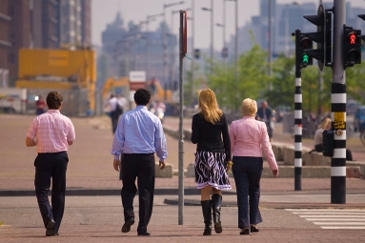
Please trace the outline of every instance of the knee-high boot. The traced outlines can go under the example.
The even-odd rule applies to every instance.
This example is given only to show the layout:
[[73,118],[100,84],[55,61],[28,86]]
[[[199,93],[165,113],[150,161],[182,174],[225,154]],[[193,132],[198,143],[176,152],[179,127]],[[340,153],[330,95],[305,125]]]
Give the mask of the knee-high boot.
[[220,219],[221,204],[222,200],[222,195],[218,194],[213,194],[212,197],[213,218],[215,232],[217,233],[221,233],[222,231],[222,227]]
[[201,201],[202,210],[204,219],[205,227],[203,235],[211,235],[211,200],[203,200],[205,201]]

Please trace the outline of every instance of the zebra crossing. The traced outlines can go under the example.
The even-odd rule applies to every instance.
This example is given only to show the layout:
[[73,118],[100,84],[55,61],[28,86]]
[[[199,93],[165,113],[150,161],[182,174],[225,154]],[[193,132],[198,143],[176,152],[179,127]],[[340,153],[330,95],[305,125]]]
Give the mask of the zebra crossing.
[[286,211],[290,212],[316,225],[317,225],[323,229],[365,229],[365,209],[361,210],[362,209],[286,209]]

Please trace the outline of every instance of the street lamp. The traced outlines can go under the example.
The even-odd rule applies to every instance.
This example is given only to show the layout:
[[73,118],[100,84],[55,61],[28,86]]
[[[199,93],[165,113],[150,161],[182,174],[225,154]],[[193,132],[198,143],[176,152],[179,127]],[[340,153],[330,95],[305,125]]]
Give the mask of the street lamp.
[[149,36],[150,38],[149,27],[149,23],[155,20],[156,17],[160,17],[164,15],[164,13],[159,13],[161,14],[156,14],[147,16],[146,30],[147,34],[147,56],[146,54],[147,66],[146,75],[147,79],[149,78],[150,66],[150,50],[149,52],[150,47],[150,43]]
[[[167,58],[167,50],[166,33],[166,8],[182,4],[185,2],[183,1],[179,1],[181,2],[177,2],[169,4],[164,4],[163,7],[163,15],[164,19],[163,26],[163,79],[165,83],[166,81],[165,76],[166,78]],[[171,80],[169,80],[169,85],[171,90]],[[166,100],[166,97],[165,98]]]
[[213,8],[213,0],[211,0],[211,8],[207,8],[203,7],[202,9],[203,11],[207,11],[211,12],[211,36],[210,53],[210,58],[212,62],[213,60],[213,49],[214,33],[213,22],[214,24],[213,17],[214,13]]

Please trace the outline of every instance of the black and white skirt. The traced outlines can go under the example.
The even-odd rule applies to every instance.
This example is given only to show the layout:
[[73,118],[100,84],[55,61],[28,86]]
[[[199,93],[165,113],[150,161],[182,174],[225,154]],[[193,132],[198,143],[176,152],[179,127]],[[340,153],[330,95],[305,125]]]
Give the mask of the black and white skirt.
[[200,151],[196,152],[194,165],[195,169],[195,176],[198,189],[201,189],[209,185],[210,186],[218,190],[230,190],[231,188],[228,175],[226,171],[226,154],[221,152],[216,152]]

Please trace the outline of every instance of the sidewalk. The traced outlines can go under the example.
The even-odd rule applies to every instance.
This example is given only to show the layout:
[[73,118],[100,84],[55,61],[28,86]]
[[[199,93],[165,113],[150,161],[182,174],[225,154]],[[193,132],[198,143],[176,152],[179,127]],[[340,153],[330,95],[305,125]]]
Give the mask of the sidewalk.
[[[112,158],[110,150],[113,137],[111,131],[108,117],[100,118],[72,118],[76,129],[76,143],[70,147],[69,155],[70,159],[67,175],[67,195],[119,195],[121,184],[118,173],[112,167]],[[0,114],[0,132],[5,139],[0,139],[0,148],[7,148],[0,151],[0,196],[11,196],[34,195],[34,171],[33,162],[36,155],[35,148],[26,148],[24,144],[26,131],[33,117],[29,116],[6,115]],[[261,178],[261,195],[282,195],[286,194],[295,195],[318,194],[331,195],[331,178],[302,178],[302,191],[294,191],[294,178],[278,178]],[[171,178],[156,178],[156,195],[177,195],[179,184],[178,175]],[[365,195],[365,180],[353,178],[346,178],[346,194]],[[169,151],[168,163],[174,164],[174,168],[178,168],[178,157],[177,140],[167,135]],[[186,168],[194,159],[193,152],[196,146],[187,140],[184,144],[184,167]],[[194,178],[187,177],[183,178],[186,195],[196,195],[200,193],[195,186]],[[348,197],[346,205],[365,207],[365,196],[362,205]],[[169,121],[165,120],[164,126],[174,126],[178,124],[178,118],[174,118]],[[289,203],[300,203],[299,199],[287,197]],[[235,193],[234,178],[230,177],[233,188],[230,193]],[[327,205],[331,202],[326,198],[321,202]],[[185,128],[191,126],[186,118]]]

